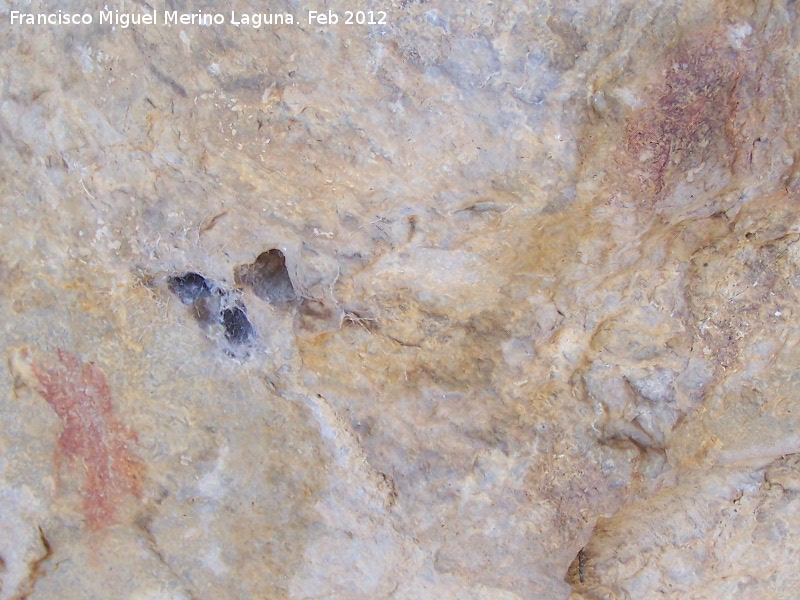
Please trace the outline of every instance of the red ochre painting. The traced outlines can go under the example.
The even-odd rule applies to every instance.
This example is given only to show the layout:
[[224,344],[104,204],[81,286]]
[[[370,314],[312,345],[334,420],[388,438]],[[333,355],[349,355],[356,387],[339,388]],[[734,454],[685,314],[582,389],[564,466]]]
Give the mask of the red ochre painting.
[[78,464],[85,474],[81,490],[83,497],[83,509],[87,527],[96,531],[114,523],[118,506],[127,495],[140,496],[143,471],[143,464],[129,449],[137,437],[114,415],[110,391],[103,371],[92,363],[82,363],[72,354],[58,350],[58,364],[45,366],[33,360],[32,369],[37,382],[37,390],[58,415],[64,427],[59,438],[59,450],[73,465]]

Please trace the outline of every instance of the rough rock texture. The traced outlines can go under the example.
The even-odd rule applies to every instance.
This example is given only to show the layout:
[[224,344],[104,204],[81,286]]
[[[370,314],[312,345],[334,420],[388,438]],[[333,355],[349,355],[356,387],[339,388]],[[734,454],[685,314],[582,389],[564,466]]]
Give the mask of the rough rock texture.
[[[512,2],[387,1],[385,5],[234,2],[223,11],[292,13],[294,25],[111,25],[99,22],[100,3],[0,3],[0,203],[0,309],[5,317],[0,339],[8,368],[0,370],[0,599],[379,598],[788,598],[798,589],[800,285],[800,8],[793,2],[574,1]],[[307,10],[386,10],[385,25],[310,24]],[[130,13],[214,12],[209,2],[108,4],[107,9]],[[56,13],[93,13],[92,25],[20,25],[11,13]]]

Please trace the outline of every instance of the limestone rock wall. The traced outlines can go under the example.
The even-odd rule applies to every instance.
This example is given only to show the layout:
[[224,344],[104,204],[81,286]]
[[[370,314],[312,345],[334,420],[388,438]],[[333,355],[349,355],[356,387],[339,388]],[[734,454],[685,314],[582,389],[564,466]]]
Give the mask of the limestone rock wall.
[[[0,3],[0,203],[0,307],[5,318],[0,340],[8,368],[0,369],[0,598],[304,598],[787,598],[797,589],[798,425],[800,125],[800,10],[793,2],[450,2],[393,0],[381,6],[298,2],[232,3],[223,9],[204,2],[82,3]],[[93,14],[89,25],[26,25],[12,15]],[[166,25],[163,12],[224,14],[224,25]],[[292,15],[291,25],[235,26],[230,13]],[[157,15],[159,23],[124,26],[99,22],[100,11]],[[383,24],[344,24],[347,10],[386,11]],[[340,14],[337,25],[309,21],[309,9]]]

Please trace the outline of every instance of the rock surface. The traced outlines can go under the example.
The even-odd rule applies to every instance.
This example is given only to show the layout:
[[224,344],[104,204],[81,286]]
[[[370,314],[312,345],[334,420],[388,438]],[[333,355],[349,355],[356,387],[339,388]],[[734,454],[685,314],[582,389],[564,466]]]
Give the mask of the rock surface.
[[[381,598],[787,598],[797,589],[800,423],[798,361],[800,357],[800,97],[799,8],[794,2],[461,2],[393,0],[382,6],[267,2],[262,12],[293,15],[292,25],[233,25],[254,6],[234,0],[219,25],[164,24],[164,13],[215,14],[208,3],[83,4],[65,1],[0,4],[0,104],[2,343],[0,461],[0,599]],[[20,23],[13,14],[91,14],[91,25]],[[127,26],[100,22],[102,10],[156,15],[158,23]],[[345,24],[347,10],[375,10],[376,24]],[[309,21],[309,9],[340,14],[337,25]]]

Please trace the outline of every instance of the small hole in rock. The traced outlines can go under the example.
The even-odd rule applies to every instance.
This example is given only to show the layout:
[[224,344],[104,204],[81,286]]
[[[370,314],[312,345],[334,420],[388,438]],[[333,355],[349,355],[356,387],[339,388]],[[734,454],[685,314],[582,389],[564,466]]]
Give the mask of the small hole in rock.
[[222,315],[222,321],[225,331],[225,336],[228,341],[233,344],[240,345],[248,343],[255,336],[255,331],[246,314],[243,307],[235,306],[223,310]]
[[179,297],[182,303],[187,305],[192,304],[200,299],[211,295],[211,287],[203,276],[197,273],[190,272],[180,276],[173,276],[169,278],[168,283],[170,290]]
[[275,305],[283,305],[298,300],[287,269],[284,255],[279,249],[272,249],[259,255],[255,262],[250,265],[240,267],[235,274],[236,284],[249,286],[258,297]]

